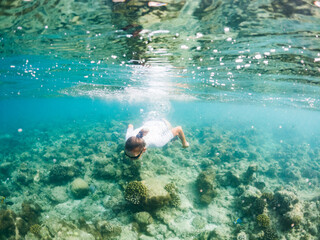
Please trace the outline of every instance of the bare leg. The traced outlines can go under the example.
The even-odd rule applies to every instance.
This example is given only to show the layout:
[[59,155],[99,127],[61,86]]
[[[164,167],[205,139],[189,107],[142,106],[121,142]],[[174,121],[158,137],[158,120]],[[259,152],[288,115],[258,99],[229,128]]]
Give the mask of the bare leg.
[[189,147],[189,143],[186,141],[184,133],[181,126],[177,126],[179,127],[176,127],[171,130],[174,136],[178,136],[180,138],[183,148],[185,148]]

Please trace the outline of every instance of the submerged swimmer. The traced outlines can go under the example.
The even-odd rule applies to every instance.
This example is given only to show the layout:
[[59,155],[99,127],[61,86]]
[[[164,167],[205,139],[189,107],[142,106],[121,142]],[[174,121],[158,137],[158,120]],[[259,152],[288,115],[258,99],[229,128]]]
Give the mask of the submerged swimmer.
[[167,120],[163,119],[162,120],[146,121],[142,127],[134,129],[132,124],[129,124],[126,135],[125,154],[132,159],[139,159],[144,152],[146,151],[147,147],[162,147],[164,146],[175,137],[177,136],[180,138],[183,148],[189,147],[189,143],[186,141],[184,133],[181,127],[182,126],[178,126],[173,128]]

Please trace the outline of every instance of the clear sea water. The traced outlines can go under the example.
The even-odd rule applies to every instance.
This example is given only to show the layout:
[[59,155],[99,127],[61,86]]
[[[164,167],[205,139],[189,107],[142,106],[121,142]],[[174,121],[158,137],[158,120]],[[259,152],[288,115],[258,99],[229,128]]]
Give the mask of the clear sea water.
[[[44,217],[50,215],[56,204],[50,200],[50,189],[56,187],[45,180],[32,183],[15,183],[23,162],[27,162],[35,172],[40,169],[41,179],[46,179],[55,160],[60,164],[73,164],[77,155],[81,160],[87,154],[84,149],[75,147],[79,145],[77,140],[89,138],[91,148],[96,143],[104,143],[120,157],[127,124],[132,123],[137,127],[150,116],[167,119],[174,125],[181,125],[191,146],[184,151],[176,141],[164,149],[150,150],[142,161],[153,162],[143,171],[155,173],[154,177],[172,174],[171,170],[159,171],[156,160],[169,157],[173,164],[168,166],[176,170],[175,180],[183,200],[192,206],[171,217],[174,225],[153,213],[156,229],[165,224],[167,231],[154,233],[134,231],[127,239],[139,239],[134,233],[154,239],[200,239],[201,232],[212,231],[221,225],[225,236],[217,234],[215,239],[240,239],[239,234],[244,231],[249,239],[268,239],[258,234],[267,230],[256,225],[256,215],[246,215],[235,202],[243,196],[218,181],[220,194],[206,207],[200,207],[194,185],[198,174],[210,167],[215,167],[218,176],[230,170],[240,175],[252,164],[259,165],[255,181],[267,183],[263,191],[274,192],[284,189],[293,192],[298,197],[303,219],[289,230],[279,227],[284,217],[268,209],[272,224],[280,239],[320,239],[319,189],[320,131],[320,1],[301,0],[260,0],[256,1],[242,0],[165,0],[160,2],[127,0],[123,1],[99,0],[5,0],[0,2],[0,179],[9,191],[0,193],[10,204],[2,204],[1,209],[12,209],[18,213],[24,200],[38,201],[43,210],[39,224],[47,227]],[[132,224],[133,213],[123,204],[121,213],[100,216],[100,220],[107,220],[122,227]],[[236,151],[259,154],[253,161],[246,157],[217,161],[217,156],[211,156],[210,152],[215,146],[221,152],[232,154]],[[187,219],[200,216],[206,219],[207,228],[187,230],[178,224],[185,213]],[[82,176],[97,187],[103,182],[89,174],[94,162],[87,164]],[[116,179],[105,180],[123,193],[123,185]],[[228,217],[215,221],[213,211],[218,208]],[[58,216],[70,222],[77,220],[70,212]],[[269,166],[277,166],[279,172],[272,176],[268,176]],[[183,175],[187,168],[192,168],[187,184]],[[239,217],[246,219],[240,227],[232,222]],[[8,163],[14,163],[10,171],[1,170]],[[230,204],[223,205],[223,194],[227,194]],[[179,158],[170,153],[170,146],[178,152]],[[8,236],[0,228],[1,240]],[[96,157],[110,154],[101,150]],[[247,145],[240,145],[241,139],[247,139]],[[308,207],[317,214],[311,218]],[[113,238],[126,239],[122,229],[122,235]],[[39,188],[46,189],[40,198]],[[63,185],[68,190],[71,180]],[[90,223],[90,214],[83,217]],[[49,151],[51,157],[43,157]],[[254,181],[245,187],[254,186]],[[75,201],[69,196],[68,202]]]

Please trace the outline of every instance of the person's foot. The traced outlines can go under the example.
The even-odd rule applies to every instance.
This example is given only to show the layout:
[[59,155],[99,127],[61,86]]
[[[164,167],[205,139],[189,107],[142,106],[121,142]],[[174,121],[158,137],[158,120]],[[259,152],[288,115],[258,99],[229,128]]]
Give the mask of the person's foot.
[[184,148],[188,148],[189,147],[189,143],[187,142],[185,142],[182,147]]

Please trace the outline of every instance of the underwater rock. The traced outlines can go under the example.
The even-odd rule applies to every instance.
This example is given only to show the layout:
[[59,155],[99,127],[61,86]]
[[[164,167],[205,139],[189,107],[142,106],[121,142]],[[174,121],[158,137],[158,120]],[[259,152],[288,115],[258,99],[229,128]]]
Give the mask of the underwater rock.
[[18,229],[19,235],[25,236],[24,235],[29,231],[30,225],[29,223],[28,223],[23,219],[19,217],[17,217],[16,220],[15,224],[17,229]]
[[308,228],[308,231],[311,235],[316,236],[318,233],[318,229],[316,225],[315,224],[311,224]]
[[109,161],[95,161],[94,163],[93,176],[97,179],[114,179],[120,176],[121,175],[121,171],[116,169],[113,165],[111,160]]
[[274,208],[279,214],[283,214],[293,209],[293,205],[297,203],[298,203],[298,199],[296,195],[293,193],[286,190],[279,190],[281,191],[277,191],[274,195],[274,199],[273,199],[271,204]]
[[33,182],[34,180],[34,176],[36,175],[36,171],[33,169],[29,167],[28,167],[27,163],[21,163],[15,177],[15,182],[16,182],[23,185],[27,185]]
[[263,190],[264,189],[266,185],[265,182],[257,181],[259,182],[254,182],[254,186],[260,190]]
[[258,169],[258,166],[255,164],[251,164],[248,168],[246,172],[243,174],[242,179],[243,184],[247,184],[251,182],[254,178],[254,176]]
[[248,238],[245,232],[239,232],[237,235],[237,240],[248,240]]
[[210,170],[202,171],[198,176],[196,182],[197,189],[200,196],[200,201],[201,203],[206,205],[210,204],[214,197],[216,197],[217,193],[216,189],[215,188],[215,170],[213,169],[208,169]]
[[153,236],[155,237],[160,236],[165,239],[169,239],[170,237],[168,236],[172,236],[173,233],[169,231],[167,225],[163,224],[149,224],[147,227],[146,231],[149,236]]
[[124,161],[124,162],[122,165],[122,179],[127,180],[139,180],[141,179],[140,175],[141,163],[140,161],[134,161],[130,160],[129,162]]
[[58,165],[54,165],[50,170],[49,175],[49,181],[52,183],[63,183],[68,181],[75,177],[79,176],[80,174],[80,170],[73,166],[68,166],[57,164]]
[[261,197],[257,199],[253,202],[252,206],[251,211],[254,215],[261,214],[263,213],[267,205],[267,200],[262,197]]
[[71,191],[73,195],[77,198],[82,198],[89,194],[89,186],[87,182],[80,178],[76,178],[71,184]]
[[73,240],[95,240],[95,237],[91,234],[87,232],[83,231],[79,229],[75,225],[70,222],[66,222],[56,218],[52,217],[45,219],[44,223],[43,221],[41,232],[40,230],[41,239],[51,239],[54,235],[54,239]]
[[9,210],[0,210],[0,237],[1,235],[9,238],[11,236],[15,235],[15,229],[16,229],[15,225],[16,215],[13,211]]
[[208,156],[211,157],[215,157],[218,152],[219,154],[219,148],[217,146],[213,145],[214,146],[211,146],[209,151],[208,152]]
[[280,173],[279,176],[284,179],[283,180],[287,182],[299,180],[301,178],[299,170],[295,169],[290,169],[293,167],[284,167]]
[[121,227],[110,223],[111,222],[105,221],[100,221],[96,224],[96,228],[99,232],[102,235],[103,239],[112,239],[112,238],[120,235],[122,231]]
[[286,213],[282,216],[282,222],[283,226],[287,229],[290,229],[299,225],[302,221],[303,217],[303,213],[299,204],[295,204],[297,205],[294,205],[293,209]]
[[161,179],[157,178],[148,178],[150,179],[146,179],[143,181],[147,189],[147,195],[145,199],[144,204],[147,208],[153,209],[157,208],[162,207],[169,204],[171,200],[171,197],[169,193],[165,190],[166,183]]
[[6,198],[10,196],[11,193],[9,189],[5,184],[0,181],[0,198],[1,196]]
[[156,238],[142,234],[139,236],[139,240],[153,240]]
[[219,181],[222,186],[228,186],[237,187],[241,184],[241,180],[239,175],[233,171],[228,171],[228,172],[223,175],[224,176],[219,177]]
[[197,229],[203,229],[206,225],[207,223],[205,219],[199,216],[196,216],[192,221],[192,225]]
[[147,225],[151,224],[152,222],[153,224],[153,219],[151,215],[147,212],[139,212],[134,215],[134,218],[139,225],[139,226],[141,229],[145,229]]
[[241,200],[244,206],[246,206],[252,204],[261,196],[261,192],[256,188],[252,186],[248,186],[242,194],[241,196]]
[[125,199],[121,191],[119,189],[118,191],[114,191],[113,190],[114,194],[113,196],[105,196],[102,200],[102,204],[104,207],[104,208],[112,210],[115,214],[122,212],[125,204],[126,204]]
[[[261,195],[261,193],[258,189],[254,187],[249,185],[244,191],[240,197],[239,202],[240,207],[241,205],[242,210],[245,215],[251,215],[256,210],[257,210],[257,205],[256,204]],[[261,209],[259,206],[258,210],[259,208],[258,214],[262,213],[261,212]],[[266,205],[263,205],[263,209],[265,206]]]
[[21,218],[25,220],[29,225],[37,224],[39,221],[38,219],[41,215],[42,210],[40,206],[37,203],[29,201],[24,201],[21,206],[21,215],[20,213]]
[[168,184],[164,186],[166,187],[164,187],[166,191],[170,194],[171,199],[170,201],[170,205],[173,207],[179,207],[181,205],[181,201],[180,197],[178,193],[178,190],[174,183],[170,183]]
[[138,233],[132,230],[133,229],[129,227],[126,227],[122,228],[120,236],[117,238],[115,239],[122,240],[134,240],[139,239]]
[[222,240],[227,240],[230,238],[225,233],[217,228],[212,231],[205,231],[201,233],[195,238],[193,239],[198,240],[213,240],[217,239]]
[[10,177],[11,173],[14,171],[15,167],[15,163],[13,162],[5,162],[1,164],[0,165],[0,177],[1,175],[5,178]]
[[268,170],[265,172],[266,176],[271,177],[269,178],[273,178],[277,177],[278,169],[278,167],[276,166],[270,166]]
[[307,166],[305,168],[304,166],[301,170],[301,176],[304,178],[320,178],[320,174],[319,171],[316,170],[311,167]]
[[95,240],[94,236],[91,234],[78,229],[71,229],[66,227],[62,227],[58,233],[56,234],[60,237],[57,239],[72,240]]
[[[78,219],[79,212],[81,212],[81,207],[84,205],[82,205],[80,200],[70,201],[70,200],[63,203],[60,203],[54,206],[52,215],[60,217],[68,216],[68,218],[73,220]],[[90,209],[91,211],[91,208]]]
[[251,161],[256,161],[258,159],[259,155],[255,152],[249,152],[248,155],[249,153],[248,158],[248,160]]
[[49,196],[50,198],[53,202],[62,203],[67,201],[68,200],[68,196],[66,192],[66,187],[60,186],[56,186],[58,187],[54,187],[51,191]]
[[33,175],[31,174],[24,173],[20,171],[19,170],[15,178],[15,182],[20,183],[18,184],[26,185],[26,186],[31,183],[33,182]]
[[226,151],[221,151],[221,154],[220,152],[219,156],[222,162],[230,162],[232,158],[232,157],[228,150]]
[[0,210],[0,237],[2,239],[1,237],[5,237],[5,239],[16,239],[20,239],[20,237],[25,235],[27,233],[29,229],[28,225],[25,220],[18,216],[11,210]]
[[239,150],[235,150],[233,153],[233,157],[236,158],[240,159],[243,158],[248,157],[248,154],[247,153],[243,151],[238,149]]

